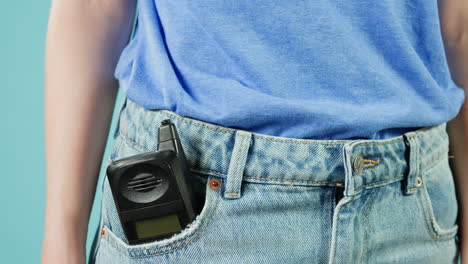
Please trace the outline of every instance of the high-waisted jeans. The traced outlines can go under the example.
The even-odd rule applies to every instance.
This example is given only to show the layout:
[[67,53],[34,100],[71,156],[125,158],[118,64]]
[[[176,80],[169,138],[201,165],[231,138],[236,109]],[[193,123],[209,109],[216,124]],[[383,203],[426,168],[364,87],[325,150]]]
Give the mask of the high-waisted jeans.
[[[449,141],[445,123],[408,132],[400,136],[386,139],[319,140],[287,138],[255,133],[213,124],[179,115],[167,110],[146,110],[126,98],[121,108],[111,156],[108,162],[157,149],[158,128],[162,120],[169,119],[176,125],[190,169],[189,179],[198,195],[204,202],[201,211],[190,225],[170,238],[137,245],[128,244],[119,220],[107,177],[102,184],[102,206],[100,228],[92,252],[91,263],[103,264],[138,263],[219,263],[225,264],[350,263],[457,263],[459,253],[457,230],[458,203],[448,153]],[[213,186],[213,181],[221,184]]]

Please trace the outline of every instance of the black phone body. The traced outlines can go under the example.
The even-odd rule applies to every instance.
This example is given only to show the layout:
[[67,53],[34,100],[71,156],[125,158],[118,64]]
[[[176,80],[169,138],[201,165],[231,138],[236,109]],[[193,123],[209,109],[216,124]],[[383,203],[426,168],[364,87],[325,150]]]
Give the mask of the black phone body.
[[190,182],[188,179],[190,174],[188,165],[174,124],[164,120],[162,124],[158,138],[158,150],[127,157],[114,161],[108,166],[106,172],[121,224],[129,244],[138,244],[167,238],[179,232],[196,218],[196,209],[201,206],[196,204],[197,200]]

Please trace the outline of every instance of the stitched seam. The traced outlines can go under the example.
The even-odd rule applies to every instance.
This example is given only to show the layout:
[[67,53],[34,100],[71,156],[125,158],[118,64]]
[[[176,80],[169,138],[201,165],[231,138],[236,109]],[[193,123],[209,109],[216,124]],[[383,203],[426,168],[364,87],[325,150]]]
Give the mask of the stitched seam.
[[425,169],[421,171],[420,174],[426,173],[426,171],[427,171],[433,167],[441,161],[445,159],[444,158],[446,154],[446,152],[442,153],[444,154],[439,155],[439,157],[433,161],[430,165],[424,168]]
[[340,185],[344,183],[339,182],[335,182],[321,181],[317,181],[299,180],[282,179],[264,178],[256,177],[246,176],[242,176],[245,178],[249,178],[258,179],[267,180],[284,181],[289,181],[302,182],[319,183],[330,183]]
[[190,168],[197,171],[201,171],[199,173],[203,174],[203,170],[205,172],[209,172],[214,173],[228,177],[226,176],[228,175],[214,170],[206,169],[195,167]]
[[[125,142],[125,141],[122,137],[120,140],[116,142],[116,140],[113,141],[114,146],[111,148],[113,149],[112,153],[111,153],[109,158],[111,161],[115,160],[115,158],[118,154],[120,150]],[[120,135],[121,135],[120,131],[119,131],[116,138]],[[117,143],[117,145],[114,144]]]
[[[390,181],[396,179],[403,177],[404,177],[404,174],[399,174],[401,175],[392,178],[380,181],[367,184],[361,186],[363,187],[377,184],[384,182]],[[361,187],[359,190],[362,189]]]
[[373,190],[369,196],[366,200],[366,206],[364,210],[364,217],[365,221],[364,228],[364,244],[362,250],[361,256],[360,263],[363,263],[365,254],[363,254],[367,251],[368,243],[368,239],[369,235],[367,229],[368,231],[369,220],[370,202],[368,202],[373,200],[373,199],[377,192],[376,190]]
[[[453,235],[453,231],[452,233],[448,233],[444,235],[440,234],[438,234],[434,225],[433,216],[429,210],[428,206],[429,206],[427,199],[427,198],[420,197],[426,194],[422,193],[419,193],[425,190],[420,190],[418,193],[417,198],[419,202],[419,206],[422,211],[426,230],[431,237],[435,240],[447,240],[452,239]],[[453,228],[455,229],[451,229],[454,230],[457,228]],[[447,231],[451,231],[452,230],[447,230]],[[430,226],[429,224],[428,222],[430,222]],[[456,231],[455,234],[456,236]]]
[[[245,176],[244,174],[243,178],[249,178],[265,180],[278,181],[288,181],[301,182],[320,183],[329,183],[336,184],[337,186],[341,186],[345,183],[338,182],[318,181],[299,180],[287,179],[266,178],[259,177]],[[217,174],[227,176],[227,175],[217,171],[213,170],[204,169],[195,167],[190,168],[195,171],[204,171],[208,172],[217,173]],[[199,172],[199,173],[203,173],[201,172]]]
[[[425,186],[424,187],[424,192],[425,198],[425,202],[430,222],[431,222],[432,229],[438,236],[442,238],[445,237],[449,237],[453,234],[450,232],[456,229],[455,227],[451,229],[446,229],[439,226],[436,220],[433,209],[431,202],[430,204],[430,199],[429,195]],[[447,233],[445,234],[439,234],[439,231],[436,230],[441,230],[442,233]]]
[[368,142],[358,143],[354,146],[356,147],[358,146],[375,145],[384,145],[397,142],[402,141],[404,140],[401,138],[398,139],[393,140],[386,142]]
[[[332,223],[332,237],[330,247],[331,247],[330,251],[329,260],[330,263],[335,263],[334,261],[336,257],[337,251],[337,243],[338,229],[340,222],[337,216],[338,215],[340,210],[353,201],[361,197],[361,193],[356,194],[358,195],[352,196],[351,196],[349,200],[345,203],[344,204],[340,204],[340,203],[343,199],[347,197],[348,196],[344,196],[341,200],[340,199],[333,210]],[[333,237],[335,237],[335,243],[333,243]],[[335,225],[335,228],[333,228],[333,225]],[[336,219],[338,221],[335,221],[335,217]],[[337,210],[337,212],[334,211]]]
[[[299,180],[290,179],[286,179],[266,178],[258,177],[246,176],[244,174],[243,178],[250,178],[263,180],[274,181],[287,181],[300,182],[319,183],[328,183],[335,184],[338,186],[343,186],[344,183],[340,182],[319,181]],[[200,171],[204,171],[216,173],[222,175],[227,176],[227,175],[217,171],[204,169],[192,167],[191,169],[197,172],[200,170]],[[203,172],[198,172],[201,173]]]

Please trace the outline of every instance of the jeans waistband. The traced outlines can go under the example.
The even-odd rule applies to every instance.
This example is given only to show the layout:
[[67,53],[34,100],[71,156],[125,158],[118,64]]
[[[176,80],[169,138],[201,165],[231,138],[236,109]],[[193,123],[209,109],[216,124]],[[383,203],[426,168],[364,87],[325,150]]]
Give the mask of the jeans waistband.
[[414,193],[418,175],[443,158],[448,158],[448,147],[449,139],[446,130],[446,122],[440,124],[411,131],[399,136],[386,139],[357,139],[323,140],[288,138],[261,134],[222,126],[180,115],[168,110],[157,109],[151,110],[143,108],[125,97],[120,114],[117,132],[132,145],[142,151],[153,151],[157,149],[158,128],[162,120],[171,119],[178,131],[191,171],[226,179],[230,174],[241,174],[241,181],[268,184],[345,187],[345,195],[355,195],[365,188],[373,188],[406,179],[405,194]]

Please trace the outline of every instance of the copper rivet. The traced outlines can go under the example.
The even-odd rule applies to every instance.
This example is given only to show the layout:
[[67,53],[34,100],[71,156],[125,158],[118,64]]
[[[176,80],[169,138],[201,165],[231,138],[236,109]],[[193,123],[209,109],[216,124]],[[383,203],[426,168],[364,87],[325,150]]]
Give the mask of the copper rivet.
[[422,179],[419,177],[417,177],[417,185],[418,187],[422,185]]
[[101,231],[101,236],[104,237],[105,237],[106,233],[106,230],[103,228]]
[[221,185],[220,181],[214,178],[212,178],[209,182],[210,188],[214,190],[219,188]]

